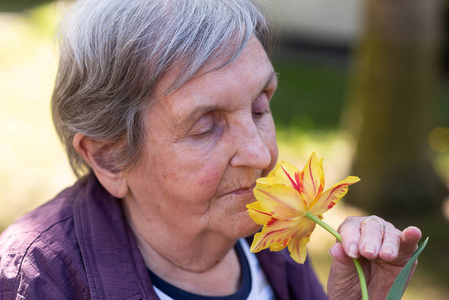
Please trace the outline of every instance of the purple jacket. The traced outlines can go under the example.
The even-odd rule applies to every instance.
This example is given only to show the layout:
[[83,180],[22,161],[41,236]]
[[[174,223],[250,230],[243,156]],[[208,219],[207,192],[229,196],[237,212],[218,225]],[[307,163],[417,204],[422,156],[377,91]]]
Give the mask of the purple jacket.
[[[100,184],[93,175],[86,180],[77,182],[74,186],[63,191],[56,198],[21,218],[3,232],[0,238],[0,299],[158,299],[152,286],[145,264],[123,215],[120,201],[109,194]],[[278,299],[327,299],[309,263],[302,265],[295,263],[285,251],[277,252],[262,251],[256,255]]]

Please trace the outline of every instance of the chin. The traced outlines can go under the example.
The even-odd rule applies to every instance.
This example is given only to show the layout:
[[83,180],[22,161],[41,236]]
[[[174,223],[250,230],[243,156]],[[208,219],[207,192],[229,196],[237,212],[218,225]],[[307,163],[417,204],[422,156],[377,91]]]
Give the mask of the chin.
[[257,232],[262,228],[262,225],[256,224],[249,216],[245,211],[245,215],[241,216],[238,221],[233,224],[232,227],[232,232],[235,238],[243,238],[254,235]]

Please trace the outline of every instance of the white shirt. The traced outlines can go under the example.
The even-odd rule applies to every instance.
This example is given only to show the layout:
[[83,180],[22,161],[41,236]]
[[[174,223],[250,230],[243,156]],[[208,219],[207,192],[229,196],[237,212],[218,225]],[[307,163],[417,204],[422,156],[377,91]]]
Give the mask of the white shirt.
[[[274,294],[257,259],[258,258],[254,254],[250,252],[250,247],[245,239],[241,239],[237,242],[241,244],[244,254],[249,266],[250,271],[250,275],[248,279],[251,281],[251,287],[249,295],[246,299],[238,299],[239,300],[275,300]],[[154,289],[156,293],[161,300],[184,300],[182,299],[174,299],[163,292],[154,285]],[[230,296],[220,297],[210,297],[198,296],[198,299],[208,299],[212,300],[217,299],[227,299],[238,300],[234,297],[233,299],[231,294]]]

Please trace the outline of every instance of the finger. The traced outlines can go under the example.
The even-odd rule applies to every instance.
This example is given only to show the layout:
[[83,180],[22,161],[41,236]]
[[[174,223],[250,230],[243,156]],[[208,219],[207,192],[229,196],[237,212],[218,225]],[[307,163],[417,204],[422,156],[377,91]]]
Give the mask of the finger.
[[416,250],[418,246],[418,243],[421,238],[422,235],[420,229],[416,227],[412,226],[406,228],[402,233],[401,245],[400,247],[398,256],[400,256],[399,258],[405,260],[403,261],[407,261],[413,254]]
[[401,264],[408,261],[408,260],[415,250],[417,249],[419,240],[421,239],[421,232],[419,228],[412,226],[407,228],[402,232],[395,228],[386,230],[382,247],[380,253],[380,258],[386,261],[391,262],[399,258],[399,260],[395,263]]
[[329,254],[331,257],[333,261],[346,265],[353,267],[354,266],[353,261],[353,259],[347,255],[343,248],[343,245],[340,243],[335,243],[329,250]]
[[364,219],[360,226],[361,235],[359,245],[359,251],[362,256],[370,260],[377,258],[383,241],[385,221],[378,217],[374,216],[369,217]]
[[383,242],[380,250],[379,257],[385,261],[390,262],[396,259],[401,245],[402,239],[402,232],[394,227],[393,225],[388,225],[383,238]]
[[[422,236],[421,230],[418,228],[414,226],[409,226],[403,231],[402,236],[404,244],[407,245],[412,248],[415,248],[417,245]],[[415,251],[415,249],[412,250]]]
[[363,219],[359,217],[348,217],[340,226],[338,230],[341,236],[342,240],[342,245],[343,249],[347,256],[354,258],[358,258],[360,255],[359,251],[359,247],[358,247],[361,235],[360,229],[360,225]]

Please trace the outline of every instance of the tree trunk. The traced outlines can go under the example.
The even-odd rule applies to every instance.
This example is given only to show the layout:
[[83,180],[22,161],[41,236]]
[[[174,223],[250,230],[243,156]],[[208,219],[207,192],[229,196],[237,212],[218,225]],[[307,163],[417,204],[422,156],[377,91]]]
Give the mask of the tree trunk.
[[430,270],[432,274],[447,278],[449,271],[449,258],[447,248],[449,242],[447,220],[443,217],[442,204],[448,193],[447,188],[436,174],[430,161],[431,154],[428,148],[428,135],[433,126],[439,75],[443,4],[442,0],[368,0],[366,30],[355,58],[349,106],[343,119],[343,126],[354,134],[357,144],[351,174],[361,177],[361,183],[353,187],[346,198],[347,202],[392,221],[399,229],[411,225],[418,225],[422,230],[424,236],[432,236],[429,245],[419,261]]
[[431,130],[436,102],[436,90],[438,84],[442,2],[438,0],[368,0],[366,33],[356,57],[350,108],[345,120],[345,126],[356,135],[357,144],[352,173],[363,178],[360,186],[354,187],[347,197],[347,201],[366,209],[370,212],[394,219],[402,217],[398,213],[410,216],[421,216],[425,214],[440,213],[442,201],[447,194],[447,189],[435,173],[429,159],[428,135]]

